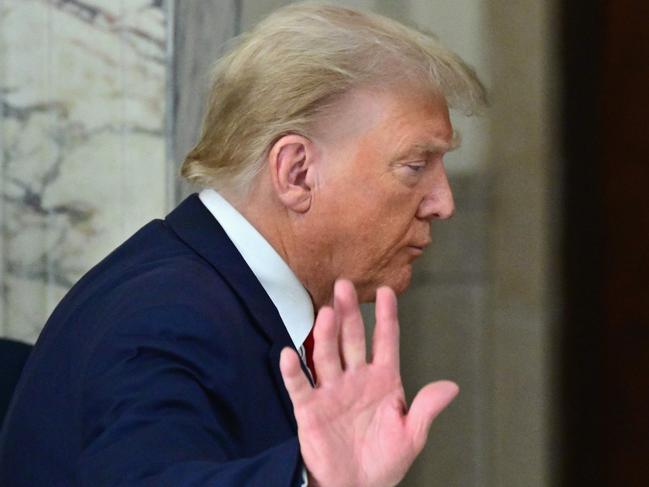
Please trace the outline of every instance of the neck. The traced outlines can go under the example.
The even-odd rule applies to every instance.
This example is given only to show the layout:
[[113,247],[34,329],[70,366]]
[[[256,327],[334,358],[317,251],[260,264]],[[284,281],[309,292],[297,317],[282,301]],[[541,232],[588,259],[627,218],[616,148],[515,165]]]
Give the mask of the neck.
[[309,237],[307,232],[301,232],[302,215],[295,215],[270,194],[266,194],[262,184],[249,193],[256,196],[241,198],[225,190],[220,192],[223,197],[257,229],[288,265],[308,292],[316,311],[325,305],[331,304],[335,277],[327,278],[329,271],[325,262],[320,261],[317,243],[317,235],[315,240]]

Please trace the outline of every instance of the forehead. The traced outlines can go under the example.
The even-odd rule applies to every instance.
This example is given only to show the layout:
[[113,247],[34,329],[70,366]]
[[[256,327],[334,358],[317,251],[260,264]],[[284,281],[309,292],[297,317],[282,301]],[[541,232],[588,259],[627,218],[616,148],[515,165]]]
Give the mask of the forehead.
[[455,144],[454,132],[450,121],[447,103],[441,95],[405,87],[400,88],[355,90],[342,98],[323,121],[322,134],[333,142],[340,145],[344,139],[362,143],[370,142],[384,151],[399,153],[410,150],[416,150],[442,152],[452,149]]

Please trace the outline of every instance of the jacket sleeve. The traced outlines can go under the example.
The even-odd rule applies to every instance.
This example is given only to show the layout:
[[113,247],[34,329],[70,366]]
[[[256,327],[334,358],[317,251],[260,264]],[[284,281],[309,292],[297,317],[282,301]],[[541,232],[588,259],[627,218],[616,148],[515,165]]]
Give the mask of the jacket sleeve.
[[234,365],[239,358],[226,338],[214,331],[214,323],[205,319],[186,307],[161,306],[137,313],[120,324],[118,332],[110,332],[100,339],[87,360],[84,376],[80,417],[82,422],[81,450],[76,475],[80,486],[89,487],[117,486],[301,486],[303,473],[297,437],[290,436],[251,455],[242,456],[237,430],[241,419],[227,392],[235,380]]

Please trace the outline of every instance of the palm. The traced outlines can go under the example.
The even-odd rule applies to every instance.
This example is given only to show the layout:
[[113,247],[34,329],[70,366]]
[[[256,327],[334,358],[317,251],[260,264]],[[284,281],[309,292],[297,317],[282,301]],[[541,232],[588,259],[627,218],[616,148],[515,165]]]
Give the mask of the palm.
[[424,444],[430,424],[434,418],[455,396],[458,387],[448,381],[429,384],[415,398],[411,411],[407,414],[398,365],[398,326],[394,294],[387,287],[377,292],[377,321],[373,347],[373,362],[366,364],[364,328],[353,288],[350,282],[342,281],[336,284],[334,308],[323,308],[316,321],[314,359],[318,375],[318,386],[312,389],[301,372],[296,354],[287,350],[283,353],[281,363],[285,383],[293,401],[302,456],[313,482],[323,486],[391,486],[399,482]]
[[364,481],[375,478],[395,478],[397,482],[408,466],[408,458],[415,456],[405,434],[403,419],[403,392],[397,377],[386,370],[369,366],[350,374],[340,381],[337,388],[319,388],[300,408],[296,408],[296,416],[299,427],[299,437],[303,459],[313,475],[318,479],[321,470],[335,468],[342,477],[350,480],[349,485],[371,485]]

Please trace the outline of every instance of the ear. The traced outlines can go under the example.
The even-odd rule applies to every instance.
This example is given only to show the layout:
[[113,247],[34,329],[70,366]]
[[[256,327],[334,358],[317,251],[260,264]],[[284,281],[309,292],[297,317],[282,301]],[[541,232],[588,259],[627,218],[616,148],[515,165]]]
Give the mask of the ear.
[[313,194],[314,164],[316,156],[312,141],[300,134],[289,134],[283,136],[274,143],[268,154],[268,162],[274,189],[281,202],[289,209],[296,212],[304,213],[310,209]]

